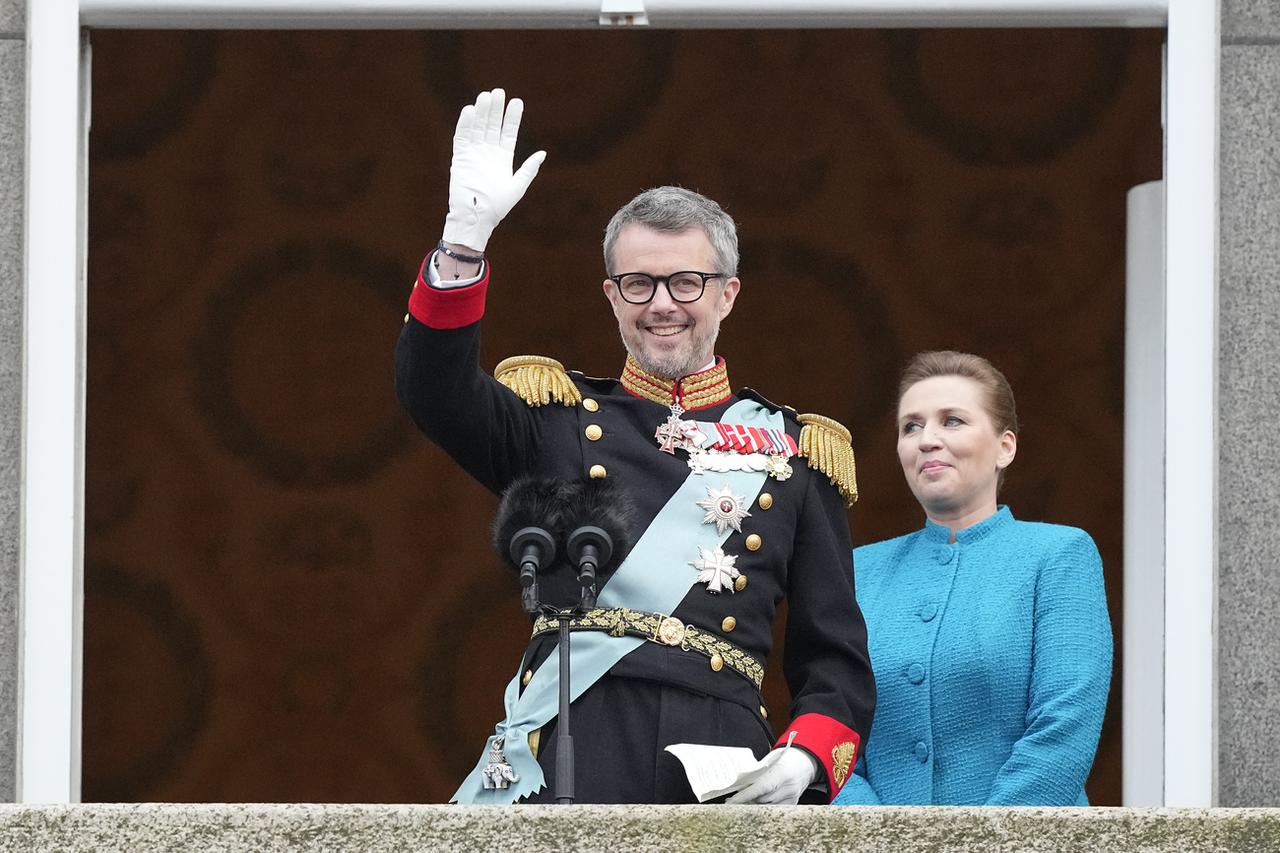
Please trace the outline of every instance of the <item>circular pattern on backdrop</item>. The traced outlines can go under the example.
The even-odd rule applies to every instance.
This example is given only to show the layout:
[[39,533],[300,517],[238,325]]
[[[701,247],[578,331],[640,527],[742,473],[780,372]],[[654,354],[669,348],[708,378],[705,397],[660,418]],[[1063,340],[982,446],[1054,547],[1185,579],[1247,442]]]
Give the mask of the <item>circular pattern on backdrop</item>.
[[[696,114],[706,114],[708,125],[723,128],[720,145],[702,145],[683,150],[673,142],[667,148],[673,152],[672,170],[685,186],[709,188],[732,211],[752,210],[774,225],[789,212],[822,221],[813,227],[844,220],[849,230],[859,234],[887,230],[914,215],[911,186],[916,176],[903,166],[901,153],[882,117],[854,97],[832,98],[828,109],[814,111],[811,104],[781,89],[774,91],[762,88],[755,97],[768,104],[770,122],[780,127],[804,127],[804,132],[791,134],[784,139],[764,137],[752,122],[757,106],[734,98],[707,97],[707,102],[696,106]],[[865,199],[876,199],[875,205],[865,204]]]
[[339,716],[348,711],[354,692],[353,674],[344,667],[345,661],[337,661],[328,656],[309,653],[299,653],[290,657],[281,678],[280,693],[284,707],[293,714]]
[[[136,453],[141,437],[124,422],[102,418],[85,430],[86,458],[84,513],[86,531],[92,544],[94,537],[100,537],[119,527],[138,511],[143,502],[152,458],[141,457]],[[92,357],[97,357],[101,349],[91,346]],[[108,345],[114,341],[102,341]]]
[[88,199],[88,254],[87,263],[89,312],[92,317],[90,331],[95,334],[110,330],[107,334],[125,339],[115,344],[123,353],[149,339],[132,333],[133,327],[143,325],[142,318],[152,319],[181,296],[182,289],[173,287],[171,278],[155,274],[155,250],[172,231],[166,227],[164,236],[158,232],[157,222],[165,220],[155,209],[155,200],[148,197],[137,183],[120,174],[124,169],[105,165],[90,171]]
[[883,34],[886,50],[885,86],[897,102],[909,123],[962,161],[1006,164],[1042,161],[1057,155],[1097,125],[1126,79],[1125,73],[1134,37],[1124,29],[887,30]]
[[250,258],[233,272],[210,297],[203,332],[194,345],[197,408],[224,448],[265,477],[284,485],[313,487],[361,482],[378,471],[407,444],[408,422],[395,402],[388,374],[393,327],[402,314],[409,272],[396,260],[376,255],[367,249],[341,240],[285,242]]
[[436,557],[457,547],[454,529],[460,526],[457,515],[418,515],[383,487],[362,489],[342,500],[318,502],[313,494],[244,488],[237,516],[225,526],[224,551],[204,577],[215,591],[206,601],[239,636],[266,643],[276,650],[328,656],[338,662],[357,660],[364,643],[384,642],[404,631],[420,609],[433,606],[422,581],[424,571],[434,578]]
[[850,427],[857,448],[860,436],[876,424],[881,409],[894,399],[898,371],[902,365],[901,346],[881,293],[866,277],[853,259],[810,245],[787,240],[763,243],[746,242],[741,249],[747,282],[724,329],[730,340],[724,347],[741,384],[746,376],[761,377],[759,390],[777,403],[792,405],[802,411],[819,411]]
[[503,690],[519,665],[528,641],[528,621],[520,609],[518,583],[512,572],[498,569],[496,556],[491,558],[493,569],[467,572],[439,572],[457,579],[450,589],[455,606],[442,610],[430,634],[436,642],[424,649],[416,673],[418,724],[423,739],[439,757],[449,789],[438,794],[441,802],[454,792],[459,781],[472,769],[488,736],[503,716]]
[[[495,32],[433,32],[427,34],[427,80],[446,115],[456,118],[459,110],[497,80],[506,81],[508,97],[519,96],[537,107],[526,112],[521,128],[517,164],[535,150],[544,150],[561,162],[594,160],[614,144],[646,123],[667,84],[675,53],[676,34],[662,31],[596,32],[531,30]],[[574,55],[572,63],[555,60],[567,51]]]
[[938,194],[943,202],[923,217],[928,244],[915,253],[919,278],[914,299],[929,308],[918,320],[918,328],[934,327],[926,333],[929,344],[988,353],[1015,328],[1041,328],[1035,342],[1053,342],[1056,351],[1074,346],[1064,335],[1062,318],[1069,317],[1084,290],[1080,282],[1093,282],[1094,271],[1109,247],[1088,221],[1088,201],[1065,207],[1052,186],[1041,182],[981,181]]
[[213,685],[213,672],[197,625],[162,581],[132,577],[124,568],[107,563],[92,563],[85,571],[83,766],[84,800],[103,802],[137,802],[150,800],[186,759],[207,724]]
[[950,215],[949,229],[962,239],[1003,249],[1027,246],[1037,251],[1052,252],[1061,244],[1064,229],[1063,214],[1057,199],[1043,188],[1015,183],[1002,183],[997,185],[983,186],[953,200]]
[[204,96],[216,69],[218,40],[217,33],[198,31],[155,31],[94,34],[97,51],[145,52],[147,62],[113,62],[102,56],[94,63],[93,86],[94,98],[93,123],[90,134],[91,156],[109,158],[135,157],[145,153],[183,125]]
[[328,126],[319,133],[315,122],[301,127],[291,122],[281,128],[262,156],[266,182],[274,197],[287,206],[306,211],[316,208],[339,209],[358,198],[372,185],[379,158],[378,153],[368,147],[358,131],[365,123]]
[[379,189],[378,174],[392,170],[395,180],[405,179],[404,167],[393,163],[396,154],[402,154],[395,116],[386,113],[387,106],[379,97],[371,97],[369,89],[350,82],[338,89],[299,81],[300,93],[278,97],[248,119],[228,154],[247,159],[251,172],[281,205],[304,214],[335,213]]
[[288,514],[268,518],[258,534],[262,565],[271,566],[278,571],[287,566],[307,572],[316,573],[332,570],[363,572],[372,569],[373,533],[364,518],[339,506],[305,507]]

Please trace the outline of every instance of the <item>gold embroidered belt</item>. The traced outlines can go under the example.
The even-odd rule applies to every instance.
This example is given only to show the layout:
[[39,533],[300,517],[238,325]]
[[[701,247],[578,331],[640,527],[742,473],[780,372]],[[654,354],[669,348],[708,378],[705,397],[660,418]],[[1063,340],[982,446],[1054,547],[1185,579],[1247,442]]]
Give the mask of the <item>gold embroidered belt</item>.
[[[763,681],[764,667],[758,660],[737,646],[716,635],[685,623],[673,616],[632,610],[625,608],[597,608],[572,618],[569,622],[570,630],[578,631],[589,630],[606,632],[613,637],[632,636],[639,637],[655,643],[698,653],[707,657],[713,670],[717,671],[727,666],[750,681],[759,691]],[[559,619],[544,615],[535,620],[532,637],[559,631]]]

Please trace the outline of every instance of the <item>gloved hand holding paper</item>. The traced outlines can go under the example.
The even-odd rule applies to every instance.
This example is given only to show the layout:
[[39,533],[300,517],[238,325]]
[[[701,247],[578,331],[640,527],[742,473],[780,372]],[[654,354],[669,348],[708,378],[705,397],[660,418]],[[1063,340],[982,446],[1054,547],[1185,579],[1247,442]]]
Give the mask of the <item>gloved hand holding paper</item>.
[[[743,747],[727,747],[685,743],[669,745],[665,749],[681,761],[692,790],[700,803],[746,789],[770,773],[789,777],[796,775],[793,769],[780,775],[778,765],[787,757],[801,756],[810,777],[798,785],[787,784],[781,800],[752,798],[750,802],[797,802],[800,794],[812,780],[814,760],[801,750],[791,748],[789,739],[786,747],[773,750],[758,762],[750,749]],[[796,789],[792,798],[790,788]],[[800,769],[801,776],[807,771]]]

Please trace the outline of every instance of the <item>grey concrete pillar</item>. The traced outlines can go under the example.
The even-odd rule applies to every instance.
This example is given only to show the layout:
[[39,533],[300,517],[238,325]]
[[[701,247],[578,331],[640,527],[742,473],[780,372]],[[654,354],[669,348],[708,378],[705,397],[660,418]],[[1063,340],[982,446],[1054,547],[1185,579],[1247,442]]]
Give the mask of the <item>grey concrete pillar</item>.
[[0,0],[0,801],[13,801],[16,785],[18,639],[19,545],[22,373],[23,283],[22,277],[25,104],[25,0]]
[[1280,538],[1274,529],[1280,517],[1280,470],[1275,463],[1277,429],[1280,425],[1280,5],[1271,0],[1222,0],[1220,187],[1219,402],[1219,600],[1218,604],[1219,742],[1219,802],[1225,806],[1280,805],[1280,564]]

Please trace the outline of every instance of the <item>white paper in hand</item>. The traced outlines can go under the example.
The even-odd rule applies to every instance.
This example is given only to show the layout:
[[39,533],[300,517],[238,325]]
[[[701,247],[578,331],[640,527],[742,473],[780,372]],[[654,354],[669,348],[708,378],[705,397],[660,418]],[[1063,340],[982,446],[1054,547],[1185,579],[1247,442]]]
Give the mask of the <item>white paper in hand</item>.
[[700,803],[718,797],[736,792],[746,787],[766,772],[779,758],[782,750],[773,750],[763,759],[758,761],[750,749],[743,747],[729,747],[681,743],[669,745],[665,749],[681,761],[691,788]]

